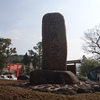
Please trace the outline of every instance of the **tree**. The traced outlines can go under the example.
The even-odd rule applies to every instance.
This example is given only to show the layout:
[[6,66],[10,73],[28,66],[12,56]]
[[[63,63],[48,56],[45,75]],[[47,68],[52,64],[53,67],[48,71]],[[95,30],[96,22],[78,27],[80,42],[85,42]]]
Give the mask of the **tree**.
[[8,39],[0,38],[0,55],[6,56],[7,58],[12,55],[14,54],[14,56],[17,52],[16,53],[16,48],[12,48],[10,47],[11,43],[11,39],[6,38]]
[[84,55],[83,54],[82,61],[83,62],[85,62],[87,59],[88,58]]
[[28,53],[26,53],[23,58],[22,61],[23,64],[27,66],[28,66],[30,62],[30,57],[26,54]]
[[20,74],[25,74],[26,72],[25,71],[25,67],[23,63],[22,66],[20,70]]
[[100,64],[97,60],[91,59],[89,59],[85,57],[85,58],[84,60],[84,56],[83,56],[80,68],[80,74],[84,76],[85,76],[89,73],[91,68],[95,67],[100,66]]
[[84,43],[82,47],[83,50],[87,53],[93,54],[94,57],[97,57],[95,58],[99,60],[100,58],[100,26],[97,26],[93,28],[88,30],[84,33],[84,38],[83,36]]
[[36,51],[37,56],[38,54],[38,60],[39,58],[38,62],[38,66],[41,67],[42,59],[42,42],[39,42],[36,44],[37,45],[32,48]]
[[4,58],[0,58],[0,74],[1,74],[5,65],[6,60]]
[[17,54],[16,49],[16,48],[9,47],[11,46],[11,39],[7,38],[6,39],[2,38],[0,38],[0,67],[1,73],[6,63],[9,62],[8,59],[11,55],[13,55]]
[[38,42],[36,45],[36,46],[33,47],[33,50],[28,50],[30,57],[31,55],[31,60],[33,63],[33,67],[37,68],[35,67],[38,66],[39,66],[40,69],[42,62],[42,42]]
[[21,63],[23,58],[23,55],[13,55],[8,58],[9,62],[16,64],[17,63]]
[[38,65],[39,67],[39,59],[37,54],[35,52],[31,58],[32,60],[32,64],[35,69]]
[[26,66],[26,74],[29,75],[30,75],[31,70],[29,66]]

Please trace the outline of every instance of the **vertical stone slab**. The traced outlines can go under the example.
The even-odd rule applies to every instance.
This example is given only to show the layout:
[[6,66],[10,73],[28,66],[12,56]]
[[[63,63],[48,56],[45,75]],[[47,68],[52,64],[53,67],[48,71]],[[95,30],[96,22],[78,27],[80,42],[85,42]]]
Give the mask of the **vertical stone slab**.
[[59,13],[49,13],[45,15],[44,16],[42,22],[42,42],[43,50],[42,65],[42,69],[51,70],[66,70],[66,65],[67,49],[66,34],[65,24],[63,16]]

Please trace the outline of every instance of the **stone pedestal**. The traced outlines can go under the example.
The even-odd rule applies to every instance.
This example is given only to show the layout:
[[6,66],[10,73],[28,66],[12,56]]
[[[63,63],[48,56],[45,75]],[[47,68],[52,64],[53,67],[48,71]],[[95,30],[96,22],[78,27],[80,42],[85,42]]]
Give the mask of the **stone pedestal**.
[[30,77],[30,84],[33,85],[48,84],[74,84],[79,82],[79,80],[77,78],[72,72],[68,71],[59,71],[53,70],[55,71],[49,70],[33,70],[35,71],[31,72]]

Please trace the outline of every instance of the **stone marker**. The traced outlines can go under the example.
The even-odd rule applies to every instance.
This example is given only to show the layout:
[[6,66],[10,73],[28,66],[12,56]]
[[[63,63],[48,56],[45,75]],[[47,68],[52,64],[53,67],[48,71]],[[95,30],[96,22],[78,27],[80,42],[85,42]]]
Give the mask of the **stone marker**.
[[30,73],[30,83],[31,85],[48,84],[74,84],[79,82],[79,81],[75,75],[71,72],[70,71],[66,71],[66,63],[67,51],[66,34],[64,19],[62,15],[58,13],[49,13],[45,15],[44,14],[42,25],[42,40],[43,52],[42,63],[43,61],[42,65],[42,69],[35,70]]
[[42,65],[42,69],[51,70],[66,70],[66,65],[67,49],[66,36],[66,32],[64,19],[62,15],[59,13],[49,13],[45,15],[44,15],[42,23],[42,42],[43,50]]

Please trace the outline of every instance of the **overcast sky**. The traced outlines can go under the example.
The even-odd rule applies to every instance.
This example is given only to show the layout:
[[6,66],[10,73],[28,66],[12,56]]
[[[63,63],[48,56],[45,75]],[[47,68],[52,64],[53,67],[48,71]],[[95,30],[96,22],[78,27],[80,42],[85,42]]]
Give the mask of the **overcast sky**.
[[61,13],[64,17],[66,26],[67,33],[68,51],[68,60],[79,59],[85,54],[87,56],[82,49],[82,42],[81,36],[82,38],[85,30],[90,29],[100,24],[100,0],[0,0],[0,38],[10,38],[12,41],[13,47],[16,47],[18,55],[19,54],[24,54],[34,47],[42,38],[42,18],[46,13],[57,12]]

